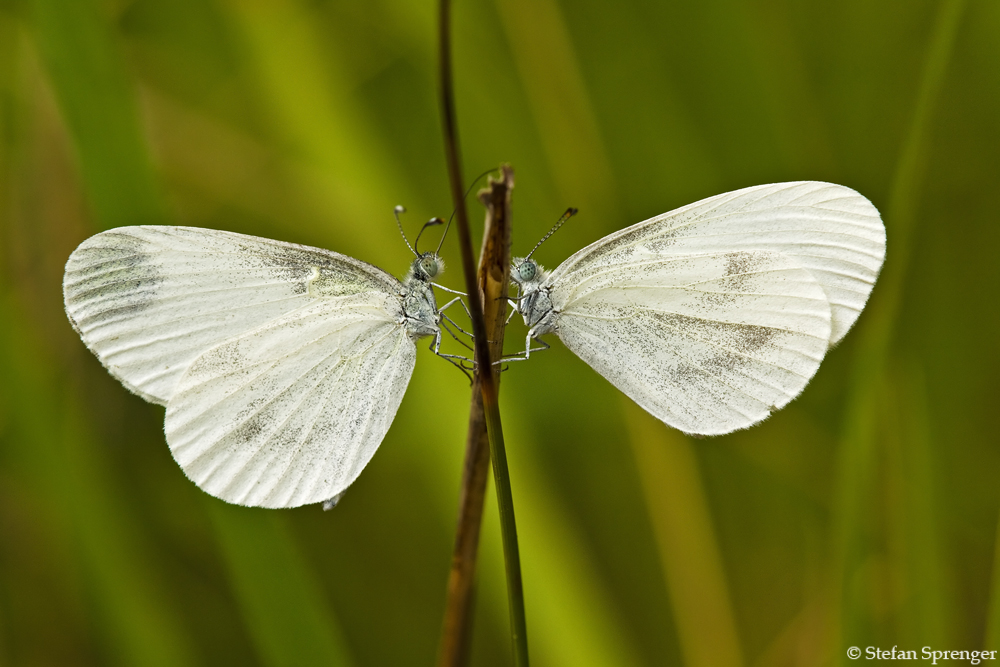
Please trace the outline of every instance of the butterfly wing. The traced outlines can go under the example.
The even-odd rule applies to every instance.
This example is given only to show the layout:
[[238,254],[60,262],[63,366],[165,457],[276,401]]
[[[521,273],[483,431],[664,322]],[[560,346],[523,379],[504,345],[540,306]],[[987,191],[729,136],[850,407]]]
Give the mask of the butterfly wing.
[[166,405],[175,392],[178,379],[199,355],[224,341],[322,299],[365,292],[399,293],[403,287],[393,276],[369,264],[330,251],[215,230],[164,226],[135,226],[109,230],[87,239],[69,256],[64,279],[64,298],[67,314],[83,340],[107,368],[126,387],[151,402]]
[[856,320],[866,302],[884,261],[886,233],[877,210],[867,199],[848,187],[822,182],[790,182],[756,186],[714,196],[641,222],[600,240],[573,255],[552,273],[551,282],[566,291],[565,299],[577,298],[603,284],[599,277],[609,272],[619,275],[631,271],[643,271],[652,262],[681,255],[763,251],[780,252],[811,273],[826,295],[831,307],[830,347],[840,341]]
[[289,507],[327,500],[342,492],[364,468],[386,433],[402,399],[413,368],[416,350],[403,324],[403,285],[387,272],[334,252],[214,230],[177,227],[126,227],[98,234],[81,244],[67,262],[64,286],[67,314],[84,341],[114,376],[138,395],[167,407],[165,429],[171,451],[188,476],[207,492],[228,501],[252,506]]
[[579,251],[552,272],[547,282],[556,316],[556,331],[565,344],[634,400],[663,421],[691,434],[721,434],[753,425],[797,396],[817,369],[827,349],[841,340],[864,306],[884,259],[885,233],[878,212],[863,196],[843,186],[814,181],[756,186],[712,197],[626,228]]
[[330,299],[288,314],[216,346],[199,356],[181,377],[167,406],[165,429],[171,451],[187,475],[204,491],[229,502],[251,506],[290,507],[325,501],[346,489],[370,460],[392,422],[412,373],[416,348],[397,318],[389,314],[393,302],[388,296],[369,292]]
[[666,258],[653,254],[642,269],[632,268],[622,276],[607,271],[587,284],[578,297],[565,298],[571,286],[556,282],[552,299],[558,313],[556,331],[565,345],[646,410],[669,425],[692,434],[716,435],[747,427],[762,420],[798,395],[817,369],[827,349],[830,332],[831,312],[824,291],[813,275],[779,252],[747,251]]

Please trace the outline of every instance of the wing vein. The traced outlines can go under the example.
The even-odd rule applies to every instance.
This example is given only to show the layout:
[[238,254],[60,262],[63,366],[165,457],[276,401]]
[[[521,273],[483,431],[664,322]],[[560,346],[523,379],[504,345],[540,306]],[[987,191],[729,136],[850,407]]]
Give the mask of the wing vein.
[[[257,456],[295,415],[313,391],[331,375],[339,371],[343,373],[346,368],[343,363],[335,363],[318,378],[309,389],[301,392],[301,396],[280,422],[274,425],[270,433],[260,444],[239,472],[246,472]],[[311,371],[317,368],[337,353],[335,349],[329,354],[325,355],[282,390],[275,395],[267,405],[271,404],[280,397],[287,394]],[[290,462],[264,495],[268,498],[287,472],[291,464]],[[227,494],[241,477],[238,472],[221,491]],[[291,462],[305,442],[301,441],[290,461]],[[244,500],[253,490],[252,486],[241,496]]]

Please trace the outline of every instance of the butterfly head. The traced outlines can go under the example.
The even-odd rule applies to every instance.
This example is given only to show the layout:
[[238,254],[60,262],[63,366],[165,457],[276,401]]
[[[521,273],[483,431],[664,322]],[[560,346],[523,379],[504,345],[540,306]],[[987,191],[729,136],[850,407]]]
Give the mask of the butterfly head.
[[544,269],[533,260],[524,258],[514,258],[512,262],[511,273],[511,280],[518,284],[522,289],[531,284],[541,283],[544,278],[546,273]]
[[414,261],[411,266],[410,273],[419,280],[426,282],[433,280],[444,272],[445,266],[443,259],[433,252],[427,252],[419,255]]

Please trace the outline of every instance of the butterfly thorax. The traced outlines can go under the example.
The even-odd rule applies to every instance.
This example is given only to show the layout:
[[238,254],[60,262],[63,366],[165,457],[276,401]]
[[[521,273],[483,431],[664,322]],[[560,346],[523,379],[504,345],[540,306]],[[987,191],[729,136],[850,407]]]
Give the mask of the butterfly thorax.
[[518,286],[519,296],[515,303],[515,308],[522,316],[526,325],[531,329],[531,335],[536,336],[545,334],[554,330],[556,316],[550,296],[551,286],[548,282],[548,273],[539,265],[530,259],[514,258],[511,273],[511,279]]
[[424,253],[413,262],[407,275],[403,281],[403,294],[402,304],[403,308],[402,323],[411,339],[437,335],[439,331],[439,315],[433,290],[431,280],[443,271],[443,261],[433,253]]
[[550,296],[550,286],[540,286],[523,294],[518,310],[522,315],[525,323],[529,328],[533,337],[554,331],[556,327],[556,314]]

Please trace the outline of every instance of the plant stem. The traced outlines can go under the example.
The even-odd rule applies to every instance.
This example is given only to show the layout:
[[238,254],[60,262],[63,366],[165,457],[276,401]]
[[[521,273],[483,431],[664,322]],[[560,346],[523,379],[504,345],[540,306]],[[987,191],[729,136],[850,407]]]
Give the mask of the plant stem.
[[439,7],[439,39],[442,123],[449,180],[454,205],[464,274],[468,295],[475,345],[475,355],[494,473],[501,527],[507,583],[513,650],[516,666],[528,666],[528,660],[525,615],[514,511],[492,363],[485,327],[482,299],[476,283],[467,213],[465,208],[451,70],[450,29],[450,0],[441,0]]
[[[448,587],[439,658],[439,667],[459,667],[468,663],[468,653],[471,639],[473,599],[476,563],[489,463],[489,446],[485,411],[483,407],[480,378],[477,372],[474,381],[455,541]],[[513,173],[509,166],[502,166],[502,180],[490,179],[488,188],[480,192],[479,199],[487,208],[483,244],[480,255],[478,283],[483,299],[485,324],[489,341],[491,358],[499,358],[502,352],[506,309],[506,298],[510,261],[510,202],[513,185]],[[494,385],[499,392],[499,372],[494,372]]]

